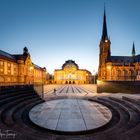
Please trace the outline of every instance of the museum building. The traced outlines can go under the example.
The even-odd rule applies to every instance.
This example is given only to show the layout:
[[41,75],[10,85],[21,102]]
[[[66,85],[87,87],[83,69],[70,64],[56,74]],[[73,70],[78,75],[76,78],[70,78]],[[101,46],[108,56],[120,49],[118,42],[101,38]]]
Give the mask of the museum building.
[[104,9],[103,26],[102,35],[99,47],[100,51],[99,58],[98,77],[98,80],[107,81],[132,81],[136,80],[136,81],[140,80],[140,54],[138,55],[136,55],[135,48],[135,46],[133,42],[132,51],[132,55],[128,56],[112,56],[111,53],[111,42],[107,32],[106,15],[105,11]]
[[24,47],[23,52],[22,54],[10,54],[1,50],[0,51],[0,85],[11,85],[28,84],[44,84],[46,81],[46,67],[42,68],[37,65],[36,65],[32,62],[31,57],[28,51],[27,47]]
[[65,62],[62,66],[62,69],[55,69],[54,72],[54,83],[57,84],[88,84],[92,82],[92,76],[91,72],[87,71],[89,70],[83,69],[79,69],[79,66],[74,62],[76,61],[70,60],[66,61]]

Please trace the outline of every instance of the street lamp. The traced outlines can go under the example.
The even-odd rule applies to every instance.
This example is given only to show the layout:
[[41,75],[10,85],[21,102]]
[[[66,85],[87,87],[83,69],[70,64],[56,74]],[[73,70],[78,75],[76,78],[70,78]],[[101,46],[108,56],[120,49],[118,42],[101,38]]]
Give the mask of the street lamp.
[[[42,99],[44,99],[44,76],[45,76],[45,79],[46,79],[46,74],[47,74],[47,72],[45,67],[41,69],[42,70]],[[43,76],[43,75],[45,75]]]
[[42,69],[42,99],[44,99],[44,93],[43,80],[43,75],[44,69],[42,67],[41,71]]
[[110,70],[111,70],[111,66],[107,66],[107,69]]
[[94,79],[93,84],[96,84],[96,72],[97,71],[93,70],[93,81]]
[[86,81],[88,85],[88,72],[86,75]]
[[29,81],[31,85],[32,81],[32,74],[33,66],[32,65],[29,67],[30,71],[30,81]]
[[33,70],[33,66],[30,66],[30,70]]

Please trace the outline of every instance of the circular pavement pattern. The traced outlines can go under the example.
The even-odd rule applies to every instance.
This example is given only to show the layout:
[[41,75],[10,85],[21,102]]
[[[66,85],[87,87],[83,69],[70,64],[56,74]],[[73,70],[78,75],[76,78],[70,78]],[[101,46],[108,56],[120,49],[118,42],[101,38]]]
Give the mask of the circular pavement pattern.
[[51,130],[67,132],[75,132],[91,130],[102,126],[106,124],[111,120],[112,116],[112,114],[110,110],[106,107],[102,105],[92,101],[83,100],[79,99],[60,99],[56,100],[48,101],[44,103],[42,103],[32,108],[30,112],[29,111],[29,116],[32,122],[44,128],[50,129]]

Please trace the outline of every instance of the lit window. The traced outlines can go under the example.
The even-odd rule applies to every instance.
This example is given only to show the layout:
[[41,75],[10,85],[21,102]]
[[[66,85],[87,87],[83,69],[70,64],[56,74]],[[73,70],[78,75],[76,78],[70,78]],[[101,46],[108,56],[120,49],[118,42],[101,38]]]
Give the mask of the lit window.
[[0,67],[4,65],[4,62],[2,61],[0,61]]
[[9,62],[8,65],[9,68],[11,66]]
[[0,61],[0,73],[3,74],[4,70],[4,62],[2,61]]

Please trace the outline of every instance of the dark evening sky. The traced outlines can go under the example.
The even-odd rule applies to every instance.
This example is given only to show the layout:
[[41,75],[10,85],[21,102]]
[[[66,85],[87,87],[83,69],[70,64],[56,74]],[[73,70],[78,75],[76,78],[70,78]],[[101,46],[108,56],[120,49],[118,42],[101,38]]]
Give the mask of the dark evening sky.
[[83,69],[87,69],[92,72],[98,69],[99,42],[101,38],[103,19],[104,4],[105,2],[107,21],[108,35],[110,36],[111,42],[111,49],[112,55],[131,55],[133,41],[135,42],[136,54],[140,54],[140,0],[0,0],[0,49],[7,52],[13,54],[18,53],[22,53],[23,46],[27,46],[31,55],[32,61],[40,66],[47,68],[48,72],[53,73],[53,69],[59,69],[66,60],[70,59],[75,60],[79,67]]

